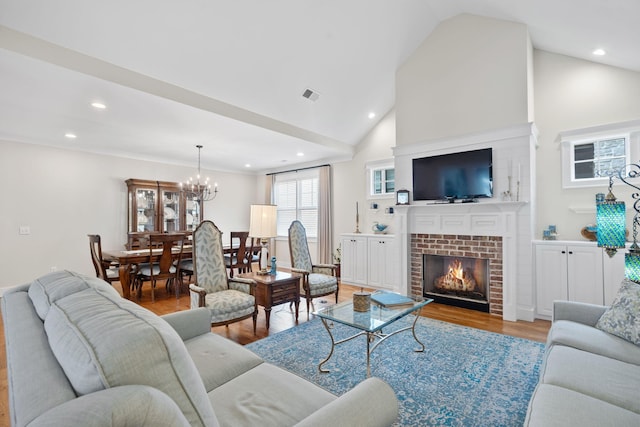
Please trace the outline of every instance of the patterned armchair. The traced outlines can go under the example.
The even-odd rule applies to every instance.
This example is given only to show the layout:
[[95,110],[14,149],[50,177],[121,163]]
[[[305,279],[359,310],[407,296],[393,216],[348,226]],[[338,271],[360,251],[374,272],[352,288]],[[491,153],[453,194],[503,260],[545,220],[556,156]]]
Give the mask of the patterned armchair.
[[336,275],[336,266],[331,264],[312,264],[311,256],[309,252],[305,228],[300,221],[294,220],[290,226],[288,232],[292,271],[303,274],[303,290],[307,305],[307,313],[309,313],[310,306],[313,298],[329,295],[335,293],[336,304],[338,300],[339,285]]
[[255,294],[256,284],[254,280],[237,278],[229,279],[226,270],[222,240],[222,233],[212,221],[203,221],[193,233],[193,264],[195,279],[195,284],[189,284],[191,308],[206,307],[211,311],[211,326],[227,325],[253,316],[253,327],[255,335],[258,309]]

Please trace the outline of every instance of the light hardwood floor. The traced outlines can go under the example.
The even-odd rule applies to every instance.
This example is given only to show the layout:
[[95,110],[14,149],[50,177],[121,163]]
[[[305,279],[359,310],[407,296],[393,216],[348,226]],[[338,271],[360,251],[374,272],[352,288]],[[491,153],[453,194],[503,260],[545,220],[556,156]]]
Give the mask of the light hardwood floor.
[[[545,341],[551,323],[543,320],[510,322],[504,321],[498,316],[480,312],[433,303],[426,306],[422,311],[422,315],[428,317],[465,326],[523,338],[541,342]],[[256,335],[252,330],[252,320],[248,319],[226,327],[218,327],[212,328],[213,332],[229,338],[243,345],[268,336],[296,325],[294,313],[289,308],[288,304],[273,307],[271,314],[269,331],[266,329],[264,310],[260,307]],[[152,303],[148,284],[146,284],[139,304],[155,313],[161,315],[189,309],[189,296],[184,294],[177,300],[174,295],[166,295],[162,286],[156,292],[156,301]],[[3,324],[0,328],[0,426],[10,426],[9,417],[5,343],[4,336],[4,329]],[[362,288],[342,283],[338,301],[350,300],[354,291],[358,291]],[[307,315],[305,302],[303,298],[300,305],[299,323],[306,322],[308,318],[313,318],[313,315]],[[332,303],[332,298],[327,297],[316,300],[316,308]],[[119,283],[115,283],[114,287],[120,291]]]

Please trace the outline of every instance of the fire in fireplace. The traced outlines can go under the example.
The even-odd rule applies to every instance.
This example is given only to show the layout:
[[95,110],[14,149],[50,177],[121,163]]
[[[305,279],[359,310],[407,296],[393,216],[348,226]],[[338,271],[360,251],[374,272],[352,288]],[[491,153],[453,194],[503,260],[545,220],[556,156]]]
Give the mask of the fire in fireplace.
[[425,297],[431,298],[438,302],[489,312],[488,284],[489,280],[489,259],[452,256],[446,256],[427,254],[423,254],[423,293]]

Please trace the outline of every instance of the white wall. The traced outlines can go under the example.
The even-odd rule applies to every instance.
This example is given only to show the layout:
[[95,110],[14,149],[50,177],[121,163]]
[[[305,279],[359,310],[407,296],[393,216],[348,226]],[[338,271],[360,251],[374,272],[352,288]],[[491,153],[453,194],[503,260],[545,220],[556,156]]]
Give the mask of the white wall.
[[[28,282],[50,271],[51,267],[68,269],[87,274],[95,274],[90,258],[87,234],[101,234],[104,249],[122,248],[126,240],[127,187],[124,181],[129,178],[147,179],[180,182],[192,175],[196,165],[192,168],[56,149],[37,145],[0,141],[0,182],[4,183],[0,205],[0,233],[2,240],[0,251],[1,268],[0,289]],[[256,190],[256,176],[206,171],[204,173],[219,183],[220,191],[216,199],[205,204],[205,219],[212,219],[223,232],[249,228],[249,204],[263,201],[258,197],[264,193]],[[18,235],[18,229],[24,225],[31,227],[31,235]]]
[[[374,221],[387,224],[393,224],[393,218],[384,214],[385,208],[395,204],[395,195],[387,199],[375,199],[379,206],[377,212],[369,209],[372,200],[367,199],[367,187],[366,166],[367,162],[388,159],[392,161],[393,155],[391,148],[395,145],[395,122],[396,118],[394,109],[383,117],[378,123],[363,139],[358,145],[353,160],[349,162],[337,163],[333,165],[334,236],[333,240],[335,249],[339,244],[339,234],[354,232],[356,227],[356,202],[358,202],[360,218],[359,224],[360,232],[369,233]],[[393,234],[393,227],[389,227],[388,233]]]
[[465,14],[443,21],[402,66],[398,69],[396,79],[397,146],[446,137],[450,137],[524,124],[530,121],[528,93],[530,89],[530,42],[527,27],[523,24]]
[[[543,51],[535,50],[534,56],[535,99],[536,123],[539,131],[537,157],[537,182],[538,200],[536,236],[541,239],[543,230],[550,224],[556,224],[561,240],[584,240],[580,233],[581,228],[590,223],[595,223],[595,192],[606,192],[606,186],[593,188],[562,189],[561,150],[559,140],[559,132],[640,119],[640,73]],[[613,189],[616,196],[631,205],[630,188],[618,183]],[[593,213],[576,213],[573,209],[593,205]],[[627,216],[630,222],[631,216],[630,211]],[[638,147],[631,147],[637,151]]]

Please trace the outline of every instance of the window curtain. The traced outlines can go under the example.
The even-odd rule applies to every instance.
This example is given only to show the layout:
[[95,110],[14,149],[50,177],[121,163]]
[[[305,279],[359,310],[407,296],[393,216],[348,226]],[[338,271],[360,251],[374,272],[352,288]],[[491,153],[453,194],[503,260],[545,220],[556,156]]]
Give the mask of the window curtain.
[[319,168],[318,221],[318,251],[319,263],[324,264],[332,264],[333,246],[332,208],[331,193],[331,167],[327,165]]

